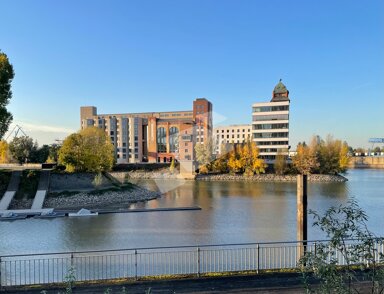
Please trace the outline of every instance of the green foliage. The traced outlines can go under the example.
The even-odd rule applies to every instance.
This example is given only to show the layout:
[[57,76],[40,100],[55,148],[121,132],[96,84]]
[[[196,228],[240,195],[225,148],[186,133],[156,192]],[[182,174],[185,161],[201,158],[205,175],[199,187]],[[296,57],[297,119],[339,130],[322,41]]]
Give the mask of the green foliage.
[[9,144],[9,149],[13,158],[17,160],[20,163],[25,163],[31,161],[29,160],[31,155],[35,150],[36,146],[33,142],[32,138],[31,138],[27,136],[22,136],[20,137],[15,137]]
[[7,111],[6,107],[12,97],[11,84],[14,77],[14,72],[12,64],[10,64],[7,55],[0,50],[0,140],[7,131],[10,124],[13,118],[11,113]]
[[97,188],[100,187],[102,183],[103,179],[102,173],[100,172],[96,174],[93,181],[92,182],[92,183],[96,189]]
[[213,161],[211,165],[211,168],[213,172],[221,173],[225,173],[228,171],[228,167],[227,163],[228,159],[228,154],[223,154],[218,158]]
[[[370,282],[371,288],[371,293],[382,293],[384,290],[384,268],[378,264],[378,260],[382,260],[384,256],[378,252],[378,247],[384,245],[383,239],[378,239],[368,229],[366,224],[367,220],[367,214],[360,208],[355,200],[350,200],[346,206],[341,205],[336,207],[330,207],[322,217],[314,211],[310,211],[314,218],[314,226],[319,228],[326,234],[330,241],[322,243],[316,244],[316,250],[307,253],[301,259],[299,263],[301,267],[307,292],[312,293],[359,293],[355,283],[362,280]],[[338,265],[339,255],[345,260],[345,266],[341,267]],[[311,285],[311,276],[321,283],[319,284]]]
[[36,142],[32,150],[30,158],[30,161],[36,163],[44,163],[47,161],[49,154],[49,147],[48,145],[44,145],[38,149],[37,144]]
[[64,278],[64,281],[66,285],[66,294],[72,294],[75,281],[76,281],[75,271],[74,267],[71,266],[68,270],[67,273]]
[[57,163],[58,161],[58,153],[61,147],[62,146],[57,144],[53,144],[49,146],[49,153],[48,157],[46,161],[49,163]]
[[199,167],[206,166],[210,164],[213,160],[214,159],[213,154],[213,145],[211,140],[208,140],[206,143],[202,144],[198,143],[195,145],[195,149],[196,159],[199,164]]
[[94,127],[90,127],[76,133],[69,135],[64,141],[62,146],[59,151],[58,159],[60,164],[65,165],[68,172],[78,171],[79,172],[99,172],[111,170],[115,160],[114,155],[114,148],[109,138],[105,134],[103,130]]

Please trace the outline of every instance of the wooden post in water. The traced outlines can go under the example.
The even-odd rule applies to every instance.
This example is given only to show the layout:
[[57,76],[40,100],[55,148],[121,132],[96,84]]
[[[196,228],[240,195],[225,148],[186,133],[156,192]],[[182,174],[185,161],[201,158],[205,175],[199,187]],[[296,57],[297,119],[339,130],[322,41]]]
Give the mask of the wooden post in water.
[[308,238],[307,231],[307,175],[301,174],[297,176],[297,242],[303,242],[298,244],[298,252],[297,256],[298,260],[305,254],[307,245],[307,236]]

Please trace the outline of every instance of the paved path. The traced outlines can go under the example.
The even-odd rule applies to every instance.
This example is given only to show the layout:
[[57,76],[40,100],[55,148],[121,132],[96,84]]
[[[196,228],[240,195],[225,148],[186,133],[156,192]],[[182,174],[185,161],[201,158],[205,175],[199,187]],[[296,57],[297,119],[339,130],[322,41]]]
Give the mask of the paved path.
[[36,194],[31,207],[32,210],[41,209],[43,206],[44,201],[49,187],[49,183],[50,171],[48,170],[42,170],[40,176],[39,182]]
[[21,171],[13,171],[11,177],[10,181],[8,185],[7,190],[3,196],[0,202],[0,210],[7,210],[13,198],[14,197],[19,186],[21,175]]

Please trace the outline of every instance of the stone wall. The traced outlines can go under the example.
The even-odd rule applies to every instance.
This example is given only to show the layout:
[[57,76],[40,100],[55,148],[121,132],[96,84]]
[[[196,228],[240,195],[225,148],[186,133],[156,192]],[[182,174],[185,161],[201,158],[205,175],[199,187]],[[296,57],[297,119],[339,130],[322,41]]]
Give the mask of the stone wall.
[[123,183],[129,180],[130,179],[174,179],[178,178],[178,172],[174,173],[170,173],[169,169],[162,169],[164,170],[151,171],[147,171],[139,170],[135,171],[119,172],[109,172],[109,175],[116,179],[117,180],[121,183]]
[[364,157],[351,157],[349,164],[349,168],[373,168],[384,169],[384,157],[380,156],[368,156]]

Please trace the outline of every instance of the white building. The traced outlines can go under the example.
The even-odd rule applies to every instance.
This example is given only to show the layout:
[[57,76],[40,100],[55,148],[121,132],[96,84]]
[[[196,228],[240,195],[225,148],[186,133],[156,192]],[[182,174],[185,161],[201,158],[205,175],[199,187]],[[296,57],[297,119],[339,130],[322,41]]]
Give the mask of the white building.
[[244,143],[247,139],[251,139],[251,124],[245,124],[243,125],[237,125],[221,126],[215,127],[213,131],[214,149],[214,154],[221,154],[221,147],[223,143],[228,144],[233,144]]
[[252,140],[255,141],[259,148],[260,152],[260,157],[264,158],[268,162],[273,162],[278,151],[288,155],[289,145],[289,104],[290,106],[289,92],[285,86],[280,80],[278,84],[274,88],[271,101],[269,102],[256,103],[252,105]]

